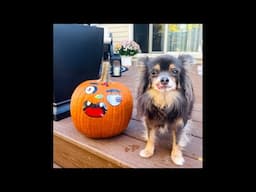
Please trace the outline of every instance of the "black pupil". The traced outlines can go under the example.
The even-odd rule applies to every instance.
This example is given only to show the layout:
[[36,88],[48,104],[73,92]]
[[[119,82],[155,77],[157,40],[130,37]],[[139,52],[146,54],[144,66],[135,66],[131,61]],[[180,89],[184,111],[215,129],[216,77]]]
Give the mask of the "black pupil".
[[177,74],[175,73],[179,72],[177,70],[173,70],[173,73]]

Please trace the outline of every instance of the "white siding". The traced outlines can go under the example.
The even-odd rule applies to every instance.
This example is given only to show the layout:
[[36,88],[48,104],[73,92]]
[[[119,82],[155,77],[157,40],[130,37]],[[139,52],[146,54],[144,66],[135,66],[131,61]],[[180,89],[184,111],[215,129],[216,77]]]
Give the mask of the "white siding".
[[102,26],[107,27],[107,29],[112,33],[113,39],[113,41],[114,47],[116,43],[119,42],[119,43],[124,40],[129,40],[129,37],[132,37],[130,36],[129,35],[129,24],[99,24]]

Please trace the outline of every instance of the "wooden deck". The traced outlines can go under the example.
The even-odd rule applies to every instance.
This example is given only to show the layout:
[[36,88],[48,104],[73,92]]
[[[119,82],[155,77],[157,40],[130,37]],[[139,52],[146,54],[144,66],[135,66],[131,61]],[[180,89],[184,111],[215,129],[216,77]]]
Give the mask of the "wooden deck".
[[[134,103],[134,108],[132,118],[129,123],[128,128],[121,135],[107,139],[92,139],[88,138],[76,130],[74,127],[70,117],[64,119],[53,123],[54,137],[54,162],[58,165],[64,168],[147,168],[202,168],[202,118],[202,76],[197,75],[196,64],[191,69],[189,74],[193,82],[195,92],[196,100],[192,115],[192,121],[189,122],[188,126],[191,126],[191,141],[184,150],[184,156],[186,163],[182,166],[177,166],[172,163],[170,159],[170,146],[169,136],[165,135],[158,135],[159,139],[156,143],[155,154],[150,158],[146,159],[139,157],[139,151],[145,147],[145,140],[143,137],[143,126],[140,120],[136,116],[136,100]],[[126,72],[122,74],[122,77],[112,77],[111,80],[121,82],[130,88],[135,99],[137,85],[141,69],[139,65],[134,65]]]

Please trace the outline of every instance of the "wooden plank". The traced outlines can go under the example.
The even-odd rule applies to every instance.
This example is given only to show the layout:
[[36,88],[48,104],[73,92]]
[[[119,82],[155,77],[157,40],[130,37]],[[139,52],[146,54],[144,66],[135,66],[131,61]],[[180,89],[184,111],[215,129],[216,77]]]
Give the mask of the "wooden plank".
[[195,111],[202,111],[202,103],[195,103],[193,109]]
[[194,111],[193,109],[192,114],[192,119],[193,121],[202,122],[203,121],[202,112],[203,111]]
[[106,139],[92,139],[88,138],[76,130],[73,126],[73,124],[70,118],[65,119],[57,122],[53,122],[54,135],[71,144],[75,145],[83,150],[84,150],[101,158],[106,160],[106,161],[121,167],[138,168],[202,168],[202,161],[196,160],[185,156],[186,163],[182,166],[177,166],[173,164],[170,160],[170,153],[169,149],[159,147],[156,151],[154,156],[148,159],[141,158],[139,155],[139,151],[144,148],[145,142],[139,140],[128,136],[123,134],[118,136]]
[[77,168],[81,167],[86,168],[119,168],[119,166],[108,161],[93,154],[62,139],[57,136],[54,136],[54,161],[66,168]]
[[191,134],[196,137],[203,138],[203,131],[202,122],[194,121],[193,120],[189,122],[189,126],[191,127]]
[[[190,138],[190,142],[188,144],[184,149],[184,155],[191,157],[195,159],[202,158],[202,139],[192,135],[188,138]],[[144,137],[144,128],[141,122],[139,121],[131,120],[127,128],[124,133],[132,137],[145,142],[146,141]],[[165,135],[157,134],[158,138],[157,143],[156,141],[156,146],[160,146],[160,147],[165,149],[166,150],[170,150],[171,148],[170,133],[168,134],[163,134]],[[191,126],[191,130],[192,129],[196,128],[194,127],[195,125],[193,127],[190,125],[194,123],[192,122],[187,125]]]

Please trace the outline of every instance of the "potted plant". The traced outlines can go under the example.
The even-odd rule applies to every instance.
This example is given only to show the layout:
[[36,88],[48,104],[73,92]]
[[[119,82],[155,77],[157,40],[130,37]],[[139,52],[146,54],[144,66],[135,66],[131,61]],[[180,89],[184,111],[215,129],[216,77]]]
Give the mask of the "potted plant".
[[131,66],[132,62],[131,61],[132,57],[141,51],[140,48],[139,44],[134,41],[130,40],[125,40],[120,43],[117,43],[115,47],[115,51],[121,55],[122,63],[122,65],[127,67]]

